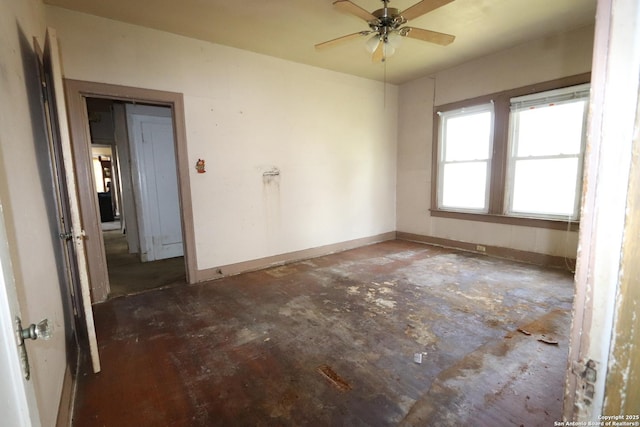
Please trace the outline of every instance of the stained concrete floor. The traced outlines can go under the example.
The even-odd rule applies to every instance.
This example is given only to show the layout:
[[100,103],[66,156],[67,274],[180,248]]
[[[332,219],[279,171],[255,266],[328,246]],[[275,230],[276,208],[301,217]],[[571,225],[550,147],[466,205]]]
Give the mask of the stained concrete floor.
[[[79,378],[74,426],[302,426],[431,426],[547,426],[560,419],[573,287],[571,273],[402,241],[390,241],[332,255],[194,285],[175,286],[108,301],[94,307],[102,369],[97,376],[86,371]],[[422,363],[415,363],[416,354],[422,354]]]
[[178,257],[156,261],[141,263],[139,254],[130,254],[126,238],[119,228],[102,231],[107,261],[110,287],[109,298],[114,298],[172,285],[185,284],[186,280],[184,257]]

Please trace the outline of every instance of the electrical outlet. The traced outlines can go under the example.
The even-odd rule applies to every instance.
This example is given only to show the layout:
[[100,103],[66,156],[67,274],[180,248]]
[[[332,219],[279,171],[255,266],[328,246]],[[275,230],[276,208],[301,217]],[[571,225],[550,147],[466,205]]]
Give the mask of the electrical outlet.
[[476,245],[476,250],[479,252],[486,252],[486,246],[482,245]]

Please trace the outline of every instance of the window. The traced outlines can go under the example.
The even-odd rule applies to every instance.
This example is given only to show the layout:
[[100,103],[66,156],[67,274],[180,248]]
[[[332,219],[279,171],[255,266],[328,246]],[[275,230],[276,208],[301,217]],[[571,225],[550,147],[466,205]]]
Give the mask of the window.
[[493,105],[489,103],[484,105],[445,112],[441,114],[441,125],[439,142],[440,146],[439,183],[440,181],[438,204],[439,208],[486,212],[488,207],[488,182],[490,164],[493,128]]
[[510,147],[507,214],[577,219],[580,191],[581,164],[585,135],[587,106],[589,93],[588,84],[511,99],[510,128]]
[[435,216],[554,228],[567,228],[566,221],[578,221],[589,90],[589,73],[556,81],[547,82],[455,103],[436,107],[434,145],[432,204],[431,215]]

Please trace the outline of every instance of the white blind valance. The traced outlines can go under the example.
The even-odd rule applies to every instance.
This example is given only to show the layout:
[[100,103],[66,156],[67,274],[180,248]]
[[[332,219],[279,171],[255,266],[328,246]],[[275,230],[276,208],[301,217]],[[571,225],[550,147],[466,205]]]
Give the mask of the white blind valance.
[[588,99],[590,92],[590,83],[583,84],[554,90],[516,97],[510,99],[511,111],[517,111],[538,106],[546,106],[560,104],[573,101],[580,99]]

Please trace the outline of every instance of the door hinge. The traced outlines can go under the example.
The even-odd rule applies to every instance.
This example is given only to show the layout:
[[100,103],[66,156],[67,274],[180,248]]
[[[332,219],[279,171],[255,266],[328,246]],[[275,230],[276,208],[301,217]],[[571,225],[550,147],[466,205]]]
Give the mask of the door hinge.
[[86,233],[84,229],[82,229],[78,234],[74,236],[74,235],[73,231],[63,232],[64,233],[59,233],[59,237],[64,240],[71,240],[75,237],[76,239],[83,239],[86,237]]
[[63,233],[59,233],[59,237],[64,240],[67,241],[72,239],[73,238],[73,234],[70,232],[65,232]]
[[587,419],[584,417],[589,417],[592,411],[592,405],[595,395],[595,385],[597,378],[598,365],[596,361],[590,359],[586,361],[583,360],[572,363],[572,373],[577,376],[576,400],[575,405],[579,413],[578,415],[579,419]]
[[43,102],[45,105],[48,104],[49,98],[46,81],[44,80],[45,79],[41,80],[41,94]]

